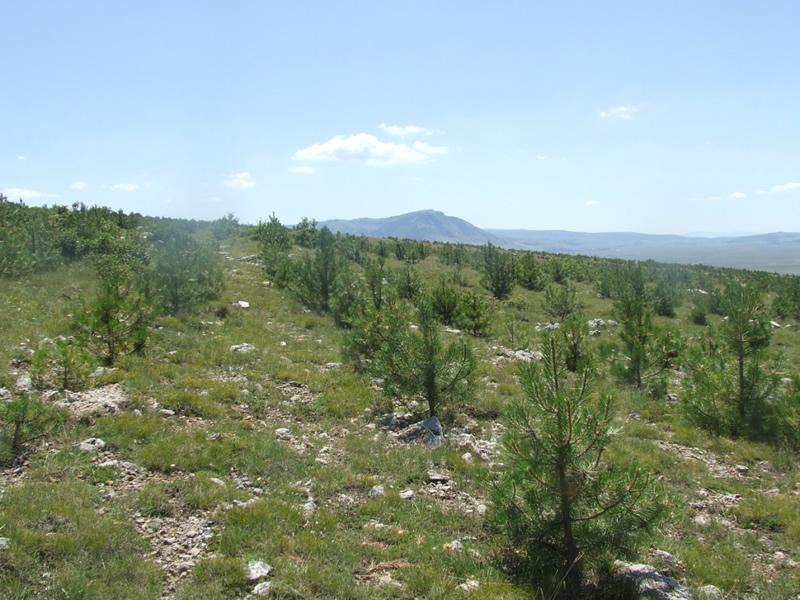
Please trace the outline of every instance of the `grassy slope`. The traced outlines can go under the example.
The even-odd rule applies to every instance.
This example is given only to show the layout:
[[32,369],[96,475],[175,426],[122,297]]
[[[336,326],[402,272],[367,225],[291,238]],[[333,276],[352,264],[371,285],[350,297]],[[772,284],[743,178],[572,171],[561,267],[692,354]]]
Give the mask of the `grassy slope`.
[[[231,598],[246,596],[245,560],[262,559],[273,565],[272,587],[285,598],[457,598],[457,585],[471,578],[482,582],[473,598],[523,598],[534,592],[503,574],[492,559],[495,548],[479,517],[451,499],[437,499],[426,493],[427,471],[433,467],[451,474],[454,490],[482,502],[489,472],[483,463],[462,460],[463,449],[448,446],[432,452],[419,447],[399,445],[371,424],[387,403],[365,378],[344,368],[325,369],[326,363],[339,361],[339,335],[330,320],[307,312],[283,292],[265,286],[259,266],[228,260],[225,296],[205,313],[184,319],[162,318],[146,357],[129,359],[111,377],[121,379],[131,401],[125,413],[62,427],[32,458],[23,478],[14,481],[8,472],[0,480],[0,535],[11,538],[11,548],[0,559],[0,597],[158,598],[162,593],[183,598]],[[634,455],[651,468],[673,503],[674,510],[652,545],[674,553],[686,565],[678,573],[689,585],[716,584],[732,597],[788,598],[800,583],[797,569],[776,566],[775,550],[800,559],[800,500],[792,461],[761,445],[712,438],[681,421],[671,406],[618,390],[620,432],[613,453],[619,457]],[[87,270],[76,267],[4,286],[0,291],[0,364],[5,365],[19,342],[64,332],[71,299],[92,284]],[[209,516],[214,534],[191,574],[175,579],[175,592],[166,589],[160,568],[142,559],[149,545],[133,524],[142,515]],[[458,424],[483,439],[496,439],[496,422],[491,418],[518,391],[511,363],[492,364],[491,340],[474,340],[481,364],[481,386],[474,405]],[[143,490],[107,496],[120,474],[74,449],[77,442],[94,434],[106,440],[114,457],[147,467],[152,479]],[[703,463],[655,446],[656,439],[708,450],[724,465],[748,465],[752,478],[719,477]],[[705,491],[742,494],[742,501],[726,509],[708,525],[699,525],[686,505]],[[532,325],[543,318],[542,295],[519,289],[495,317],[497,336],[504,342],[503,314],[517,309]],[[796,371],[799,362],[796,330],[781,330],[774,341]],[[611,318],[611,304],[581,287],[587,317]],[[314,395],[310,404],[293,400],[276,387],[285,380],[303,383]],[[403,559],[408,565],[388,572],[392,581],[376,586],[370,567]],[[219,320],[210,310],[240,299],[250,301],[250,309],[233,309],[222,325],[201,325]],[[433,257],[418,266],[428,282],[447,270]],[[253,253],[251,242],[237,239],[228,250],[233,257]],[[687,335],[698,332],[683,307],[675,321]],[[231,354],[229,345],[249,341],[258,349],[251,354]],[[295,438],[291,443],[275,439],[274,429],[287,426]],[[442,546],[455,539],[464,539],[464,552],[448,553]],[[385,485],[386,495],[370,499],[368,492],[375,483]],[[318,508],[310,517],[302,513],[310,493]],[[164,417],[150,401],[178,411],[178,416]],[[417,491],[412,500],[400,500],[398,492],[408,488]],[[228,509],[229,502],[254,498],[254,503]],[[593,343],[615,339],[614,332],[601,335]],[[476,286],[478,274],[466,270],[466,278]]]

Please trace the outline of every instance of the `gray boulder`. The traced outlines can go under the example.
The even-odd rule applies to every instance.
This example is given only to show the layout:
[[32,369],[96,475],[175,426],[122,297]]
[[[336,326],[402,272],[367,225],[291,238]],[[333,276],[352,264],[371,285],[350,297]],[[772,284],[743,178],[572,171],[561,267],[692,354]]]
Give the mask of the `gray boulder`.
[[653,566],[617,561],[614,564],[614,573],[639,599],[660,600],[691,600],[692,596],[688,589],[684,587],[675,579],[658,572]]
[[402,441],[409,442],[418,441],[424,443],[430,449],[437,448],[442,445],[443,439],[442,428],[438,417],[433,416],[412,425],[401,431],[398,436]]

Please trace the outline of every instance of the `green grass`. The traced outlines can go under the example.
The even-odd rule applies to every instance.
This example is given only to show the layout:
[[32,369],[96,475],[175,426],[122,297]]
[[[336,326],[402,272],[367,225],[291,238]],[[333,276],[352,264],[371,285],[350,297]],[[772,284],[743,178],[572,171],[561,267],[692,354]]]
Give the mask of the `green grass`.
[[[483,518],[424,494],[428,469],[444,470],[451,475],[455,492],[485,501],[492,473],[478,457],[470,464],[461,459],[464,449],[447,446],[434,451],[396,443],[372,425],[391,402],[372,388],[370,379],[345,365],[333,370],[322,369],[327,362],[342,362],[339,347],[342,334],[328,318],[307,312],[288,293],[262,284],[266,277],[257,265],[225,260],[226,288],[221,297],[199,313],[159,319],[145,355],[126,357],[105,381],[120,381],[130,399],[126,411],[85,423],[67,422],[35,450],[22,483],[6,484],[0,500],[0,535],[11,539],[10,551],[0,559],[0,596],[7,598],[159,598],[164,574],[145,559],[149,546],[132,525],[133,513],[156,516],[211,515],[214,533],[209,551],[179,585],[178,598],[241,598],[250,591],[244,571],[248,559],[264,560],[275,568],[270,580],[276,598],[453,598],[458,584],[476,578],[482,585],[470,598],[536,598],[539,591],[505,572],[497,558],[498,541],[484,527]],[[778,581],[751,556],[770,555],[762,538],[800,559],[800,511],[796,493],[795,457],[761,444],[713,437],[682,420],[675,408],[618,384],[603,366],[599,386],[616,392],[618,431],[608,457],[621,463],[635,457],[664,489],[674,509],[651,543],[673,553],[686,565],[679,577],[693,587],[713,582],[732,597],[789,598],[795,575],[784,572]],[[536,347],[535,324],[548,321],[542,307],[543,293],[516,288],[510,300],[497,306],[489,338],[468,338],[481,362],[477,394],[449,426],[467,426],[480,439],[499,439],[498,423],[510,399],[521,394],[512,362],[492,363],[494,346]],[[93,285],[89,269],[79,265],[13,282],[0,288],[0,314],[13,315],[0,330],[0,365],[6,365],[21,342],[68,332],[71,302]],[[139,490],[107,499],[102,492],[120,477],[119,468],[101,467],[74,446],[90,435],[103,438],[115,459],[132,461],[150,470],[153,480]],[[703,488],[742,494],[742,502],[721,515],[735,523],[737,530],[695,524],[688,506]],[[701,462],[684,459],[655,446],[657,439],[708,450],[727,463],[748,465],[759,477],[741,481],[719,480]],[[611,301],[597,297],[591,284],[577,283],[586,318],[613,318]],[[800,360],[797,330],[777,330],[773,347],[795,371]],[[451,271],[434,256],[415,266],[430,287]],[[682,305],[674,319],[657,319],[678,328],[684,336],[696,336],[703,329],[690,322],[688,305]],[[312,392],[311,403],[292,401],[276,387],[287,380],[302,383]],[[391,561],[407,561],[389,574],[397,584],[377,585],[370,568]],[[589,341],[594,349],[609,355],[618,343],[618,331],[610,329]],[[225,250],[234,256],[256,253],[252,241],[236,237]],[[480,274],[467,266],[461,272],[469,288],[478,289]],[[257,347],[251,354],[232,354],[228,347],[245,341]],[[505,322],[514,313],[519,322],[515,343],[511,343]],[[450,555],[442,547],[455,539],[464,539],[464,552]],[[286,426],[295,438],[290,443],[275,438],[274,429]],[[318,509],[309,517],[302,513],[308,490]],[[385,496],[370,499],[368,492],[376,484],[385,486]],[[408,487],[417,492],[412,500],[402,500],[398,493]],[[239,299],[250,302],[249,310],[231,305]],[[402,264],[390,257],[386,267],[397,270]],[[175,416],[165,416],[159,409],[173,409]]]

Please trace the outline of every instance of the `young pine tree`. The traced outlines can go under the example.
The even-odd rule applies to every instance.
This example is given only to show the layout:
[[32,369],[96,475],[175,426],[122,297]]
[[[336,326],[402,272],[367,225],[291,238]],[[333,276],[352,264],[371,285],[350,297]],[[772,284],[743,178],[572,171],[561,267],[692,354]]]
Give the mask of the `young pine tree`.
[[271,277],[275,277],[279,270],[287,254],[291,247],[291,235],[288,229],[280,223],[274,213],[269,218],[267,222],[259,222],[256,233],[259,242],[260,252],[266,273]]
[[25,455],[29,445],[34,441],[43,437],[61,420],[60,415],[54,411],[47,405],[27,395],[23,395],[0,403],[0,464],[11,465],[18,463]]
[[155,296],[160,307],[169,314],[193,311],[200,305],[216,297],[223,287],[223,276],[215,243],[198,241],[188,234],[172,230],[166,238],[158,243],[149,273],[148,281],[151,293]]
[[531,363],[521,366],[520,377],[525,396],[512,402],[507,419],[508,432],[504,440],[505,469],[493,492],[490,522],[507,536],[521,569],[539,585],[549,580],[555,595],[576,599],[581,593],[587,568],[617,552],[630,552],[633,542],[656,521],[662,510],[647,476],[635,463],[624,467],[611,464],[604,460],[612,435],[613,404],[610,396],[592,393],[592,369],[585,364],[572,376],[563,362],[563,342],[556,332],[548,332],[543,341],[544,360],[541,364]]
[[315,234],[315,248],[310,254],[306,255],[298,266],[288,285],[306,306],[322,313],[329,311],[336,278],[342,266],[342,259],[339,253],[335,236],[326,226]]
[[748,419],[749,406],[759,394],[757,383],[760,378],[757,372],[759,363],[763,355],[762,351],[770,344],[771,327],[766,314],[760,291],[756,288],[732,281],[727,286],[723,296],[721,308],[725,317],[721,329],[722,336],[737,365],[737,411],[742,422]]
[[392,327],[390,334],[385,337],[372,365],[374,375],[384,379],[384,392],[392,397],[402,396],[411,398],[421,396],[427,403],[430,417],[438,416],[442,405],[452,406],[467,401],[474,391],[476,362],[469,346],[462,339],[446,344],[442,342],[439,323],[429,300],[424,298],[418,306],[418,331],[412,331],[405,327]]
[[630,267],[620,281],[614,305],[615,314],[621,325],[620,336],[625,348],[628,357],[628,361],[625,372],[626,378],[638,388],[642,387],[645,370],[648,366],[650,357],[649,350],[650,342],[654,333],[650,296],[646,287],[643,269],[639,265],[635,267]]
[[543,308],[548,317],[559,323],[565,321],[571,316],[576,314],[583,308],[577,297],[577,291],[574,285],[568,282],[563,285],[550,285],[546,288]]
[[513,254],[509,251],[503,250],[489,243],[483,247],[483,272],[484,274],[483,283],[487,290],[489,290],[496,299],[503,300],[508,298],[512,292],[515,281],[515,263]]

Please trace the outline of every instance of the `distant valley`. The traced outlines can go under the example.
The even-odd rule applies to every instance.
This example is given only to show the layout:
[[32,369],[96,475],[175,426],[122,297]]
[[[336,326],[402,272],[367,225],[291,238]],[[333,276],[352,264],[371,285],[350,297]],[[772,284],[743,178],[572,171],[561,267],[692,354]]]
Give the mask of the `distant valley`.
[[695,237],[624,232],[588,233],[552,230],[498,229],[481,229],[462,219],[433,210],[423,210],[385,218],[334,220],[321,223],[336,232],[385,238],[392,237],[466,244],[483,244],[489,242],[506,248],[629,259],[708,265],[765,270],[788,273],[800,273],[800,233],[773,233],[734,237]]

